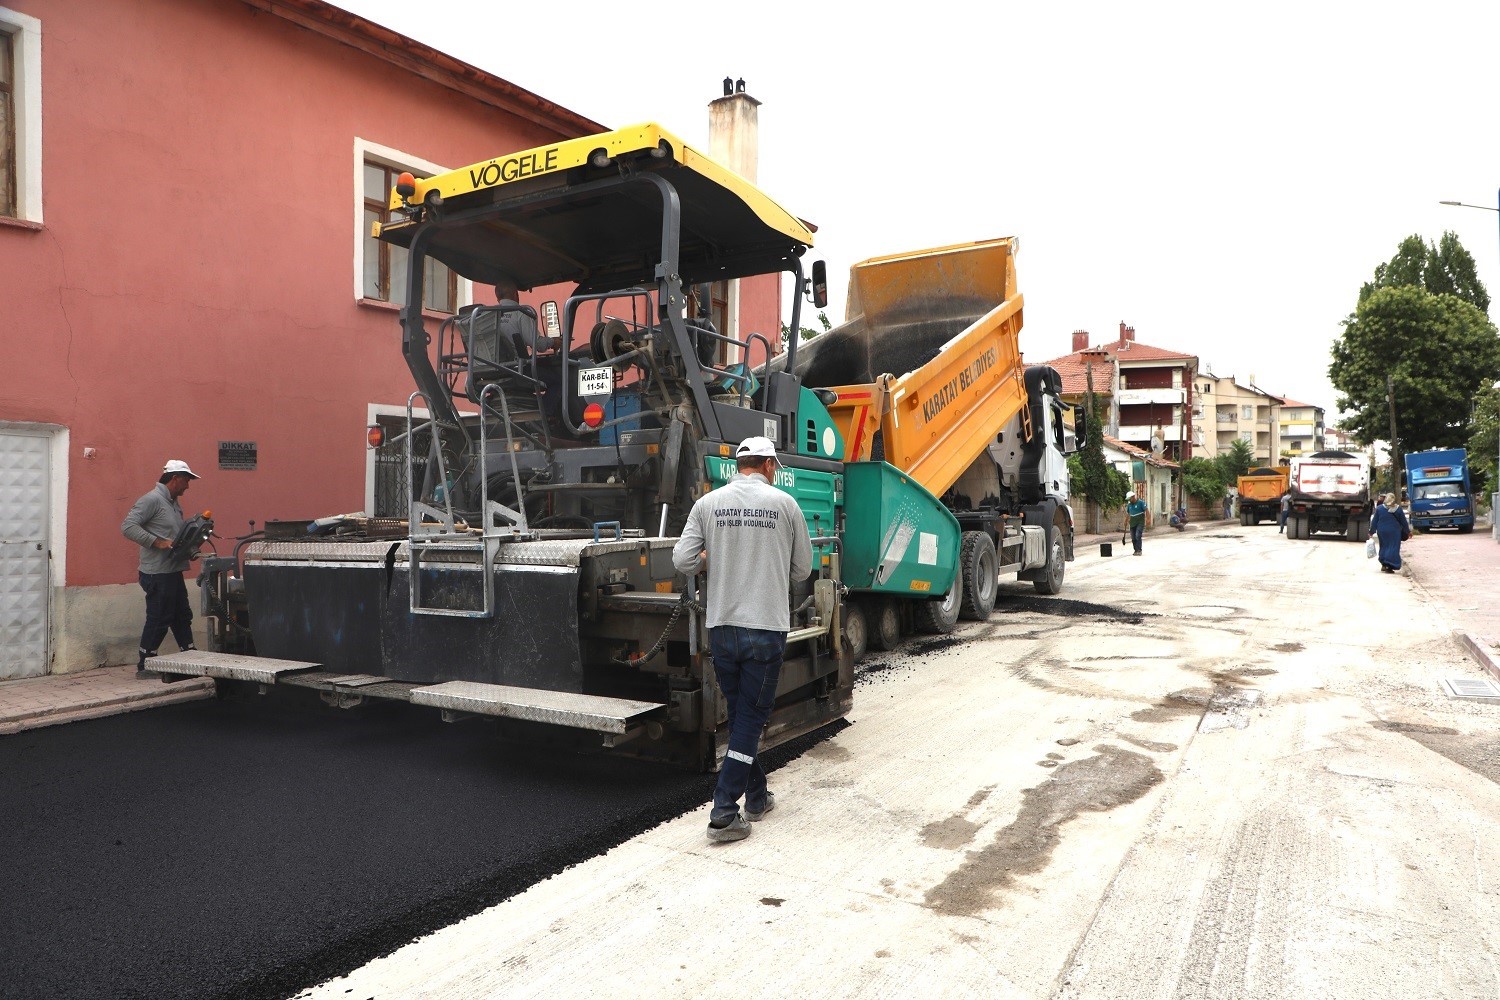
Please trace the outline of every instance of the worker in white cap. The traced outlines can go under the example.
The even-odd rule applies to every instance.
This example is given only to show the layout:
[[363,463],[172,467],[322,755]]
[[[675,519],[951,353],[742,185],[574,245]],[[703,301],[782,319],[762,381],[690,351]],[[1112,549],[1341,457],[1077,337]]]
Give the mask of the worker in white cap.
[[178,500],[198,477],[183,460],[172,459],[166,462],[155,487],[136,501],[122,523],[121,533],[141,548],[138,578],[146,598],[146,618],[140,640],[137,677],[148,677],[146,661],[157,654],[157,648],[170,630],[181,650],[195,649],[192,632],[192,611],[183,576],[196,552],[186,555],[172,552],[174,544],[186,521]]
[[736,448],[737,474],[727,483],[697,500],[672,555],[677,570],[690,576],[707,569],[706,619],[715,674],[726,702],[729,741],[716,786],[707,837],[713,841],[738,841],[750,835],[750,823],[761,820],[776,804],[758,755],[760,740],[773,706],[790,624],[788,593],[791,584],[809,576],[812,557],[810,537],[801,509],[791,495],[773,486],[779,463],[773,442],[764,437],[749,437]]

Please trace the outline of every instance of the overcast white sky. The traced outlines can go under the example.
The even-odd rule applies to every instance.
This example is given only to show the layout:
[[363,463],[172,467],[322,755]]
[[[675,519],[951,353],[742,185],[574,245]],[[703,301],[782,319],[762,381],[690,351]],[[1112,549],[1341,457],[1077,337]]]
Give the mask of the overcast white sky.
[[1020,236],[1019,282],[1027,304],[1021,345],[1029,362],[1070,352],[1072,330],[1087,329],[1096,344],[1130,323],[1141,341],[1198,355],[1215,372],[1333,410],[1327,353],[1362,284],[1411,232],[1432,241],[1451,228],[1474,256],[1487,288],[1500,299],[1500,213],[1438,205],[1442,198],[1496,207],[1500,175],[1500,2],[1459,0],[1411,2],[1109,3],[1080,0],[1067,4],[940,0],[894,5],[664,2],[535,4],[427,0],[337,0],[344,7],[483,68],[611,128],[651,120],[707,149],[707,103],[721,94],[723,76],[742,77],[761,105],[760,186],[789,210],[820,226],[814,254],[829,263],[833,321],[841,320],[846,269],[865,257],[996,236]]

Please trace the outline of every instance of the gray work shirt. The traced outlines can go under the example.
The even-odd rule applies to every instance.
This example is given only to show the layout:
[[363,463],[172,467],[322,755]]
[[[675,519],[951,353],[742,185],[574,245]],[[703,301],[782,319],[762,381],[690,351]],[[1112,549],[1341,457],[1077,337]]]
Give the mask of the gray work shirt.
[[674,567],[688,576],[698,571],[701,551],[709,551],[706,618],[707,627],[732,626],[784,632],[790,631],[788,592],[791,583],[806,578],[811,569],[812,556],[809,533],[800,508],[790,495],[770,485],[761,474],[737,475],[726,484],[697,500],[673,552]]
[[158,538],[174,543],[185,522],[180,505],[171,496],[165,484],[158,483],[153,490],[142,496],[127,514],[121,526],[121,532],[127,538],[142,547],[138,570],[146,575],[186,571],[191,561],[187,558],[174,558],[171,551],[151,547]]

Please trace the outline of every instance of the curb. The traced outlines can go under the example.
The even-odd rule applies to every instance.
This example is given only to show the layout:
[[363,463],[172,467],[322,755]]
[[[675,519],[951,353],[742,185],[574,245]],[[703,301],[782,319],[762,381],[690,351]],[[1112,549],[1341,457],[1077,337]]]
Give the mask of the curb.
[[1492,637],[1478,636],[1462,630],[1454,630],[1454,636],[1469,654],[1481,667],[1498,681],[1500,681],[1500,660],[1495,652],[1500,646]]
[[49,726],[103,717],[168,705],[215,697],[215,686],[211,680],[207,684],[200,682],[178,686],[156,693],[143,693],[43,710],[0,719],[0,735],[8,735]]

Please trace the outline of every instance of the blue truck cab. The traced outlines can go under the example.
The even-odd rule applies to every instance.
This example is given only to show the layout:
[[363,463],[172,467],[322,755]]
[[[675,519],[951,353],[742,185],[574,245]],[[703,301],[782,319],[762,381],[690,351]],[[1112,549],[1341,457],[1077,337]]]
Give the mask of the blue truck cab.
[[1415,530],[1425,532],[1435,528],[1455,528],[1461,533],[1472,532],[1475,523],[1474,503],[1465,449],[1435,449],[1407,454],[1405,458],[1408,494],[1411,502],[1411,523]]

